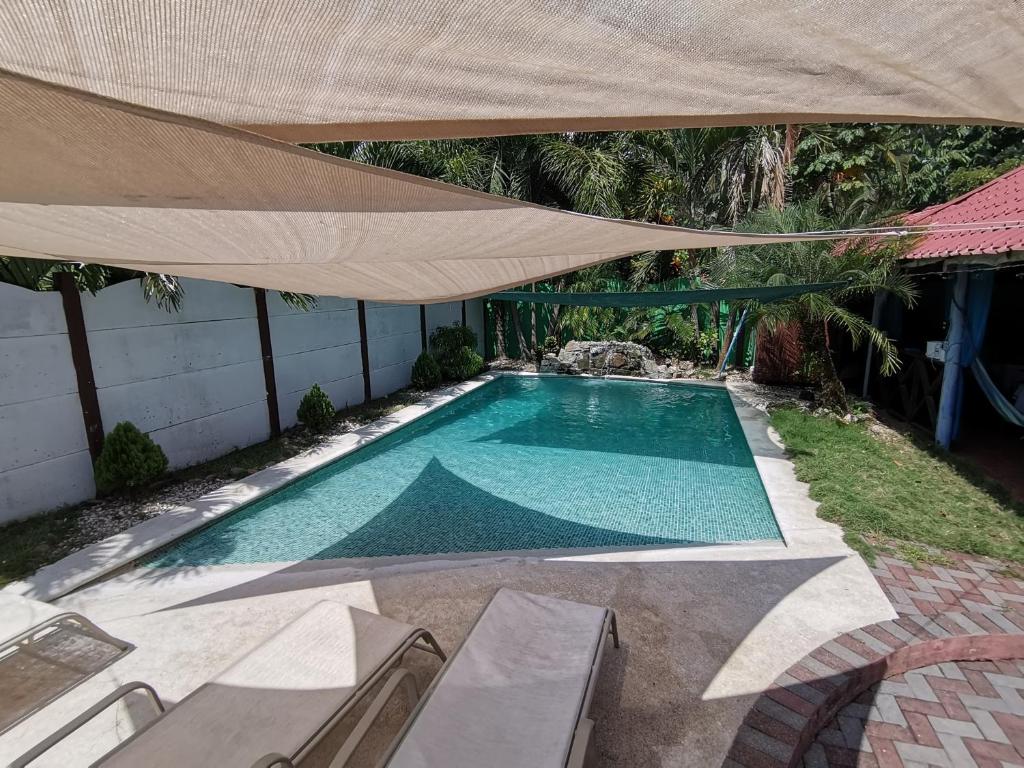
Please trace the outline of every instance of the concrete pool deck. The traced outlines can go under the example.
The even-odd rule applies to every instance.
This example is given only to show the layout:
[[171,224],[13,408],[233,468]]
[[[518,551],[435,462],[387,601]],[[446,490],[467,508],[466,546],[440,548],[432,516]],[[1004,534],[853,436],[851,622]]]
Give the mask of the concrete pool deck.
[[[765,686],[815,647],[848,630],[896,617],[893,609],[865,564],[842,542],[840,529],[815,517],[815,506],[768,430],[765,416],[731,393],[786,543],[642,549],[620,552],[569,552],[421,558],[378,565],[337,561],[167,569],[138,569],[116,574],[57,600],[58,604],[86,614],[107,631],[136,645],[138,649],[0,738],[0,762],[9,760],[119,684],[137,678],[152,683],[169,702],[177,701],[318,600],[335,599],[429,628],[447,650],[455,647],[495,589],[505,586],[613,607],[618,614],[623,648],[608,650],[594,702],[599,763],[608,766],[720,766],[751,703]],[[112,711],[38,765],[81,764],[127,736],[134,728],[132,707]],[[428,663],[416,665],[422,682],[437,670]]]

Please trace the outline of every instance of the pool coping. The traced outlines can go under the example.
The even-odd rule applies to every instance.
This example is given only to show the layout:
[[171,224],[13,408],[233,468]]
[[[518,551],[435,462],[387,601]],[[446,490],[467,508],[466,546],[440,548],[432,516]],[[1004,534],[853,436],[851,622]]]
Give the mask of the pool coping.
[[[145,555],[221,518],[355,451],[504,376],[562,377],[566,374],[519,371],[490,371],[469,380],[440,389],[418,402],[352,431],[329,438],[323,444],[222,487],[75,552],[40,569],[26,579],[9,584],[1,590],[44,601],[53,600],[125,568]],[[720,547],[792,545],[783,519],[791,519],[781,502],[792,499],[792,489],[770,482],[756,447],[774,454],[779,448],[766,432],[762,414],[739,399],[724,381],[618,376],[584,376],[573,377],[721,388],[728,391],[783,541],[771,541],[696,543],[682,548],[689,549]],[[532,556],[533,552],[501,551],[489,553],[440,553],[436,555],[410,556],[412,560],[461,560],[465,558]],[[565,557],[570,551],[586,555],[590,550],[545,550],[551,557]],[[601,548],[600,553],[625,552],[628,548]],[[351,558],[365,563],[370,558]]]

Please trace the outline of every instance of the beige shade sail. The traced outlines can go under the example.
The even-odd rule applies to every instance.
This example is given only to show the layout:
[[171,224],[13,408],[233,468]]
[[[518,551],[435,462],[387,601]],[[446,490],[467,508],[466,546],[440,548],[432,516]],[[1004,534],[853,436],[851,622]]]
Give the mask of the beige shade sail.
[[640,251],[715,247],[798,240],[833,235],[756,235],[696,230],[591,217],[516,201],[332,157],[239,130],[118,102],[0,71],[0,254],[86,262],[292,291],[394,302],[425,303],[471,297]]
[[943,0],[929,3],[882,0],[400,0],[7,0],[0,4],[0,67],[132,103],[243,127],[290,142],[353,139],[429,138],[542,132],[827,121],[895,121],[1024,123],[1024,4],[1019,0]]

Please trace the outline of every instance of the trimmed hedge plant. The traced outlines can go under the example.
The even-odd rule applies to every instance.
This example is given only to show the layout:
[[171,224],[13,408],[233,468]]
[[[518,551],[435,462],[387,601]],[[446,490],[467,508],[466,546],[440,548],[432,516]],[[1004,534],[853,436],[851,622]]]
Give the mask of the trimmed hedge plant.
[[97,490],[102,494],[123,490],[133,490],[152,482],[167,469],[168,461],[162,449],[147,435],[143,433],[130,422],[125,421],[117,424],[105,438],[102,450],[95,464],[94,473]]
[[463,380],[476,375],[484,369],[483,358],[475,352],[477,337],[474,331],[466,326],[457,325],[437,328],[430,337],[430,345],[439,366],[443,378],[453,380]]
[[315,383],[312,387],[303,397],[297,411],[297,417],[302,423],[315,432],[321,433],[326,431],[334,421],[335,409],[328,395]]
[[441,383],[442,377],[440,366],[433,356],[426,352],[424,352],[419,355],[414,363],[411,374],[411,382],[417,389],[427,390],[435,388]]
[[484,362],[481,356],[473,349],[467,346],[460,348],[448,358],[443,370],[447,377],[456,380],[465,380],[477,375],[484,369]]

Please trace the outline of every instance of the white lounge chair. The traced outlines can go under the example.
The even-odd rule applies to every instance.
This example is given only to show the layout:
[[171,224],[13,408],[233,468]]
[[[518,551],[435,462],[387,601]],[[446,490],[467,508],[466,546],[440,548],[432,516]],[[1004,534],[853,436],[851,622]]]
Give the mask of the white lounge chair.
[[[150,694],[157,712],[156,718],[94,764],[108,768],[124,766],[154,768],[289,766],[303,758],[388,672],[396,667],[411,647],[446,657],[428,631],[339,603],[321,602],[166,712],[155,692],[144,683],[131,683],[116,690],[13,763],[14,768],[25,766],[133,689]],[[414,703],[416,692],[410,672],[402,669],[387,682],[391,689],[404,685]]]
[[615,614],[610,609],[501,588],[486,607],[460,647],[435,678],[381,763],[389,768],[575,768],[585,765],[590,755],[593,721],[587,717],[607,636],[611,634],[615,647],[619,645]]
[[63,694],[91,677],[133,649],[131,644],[113,637],[79,614],[11,593],[0,591],[0,735]]

